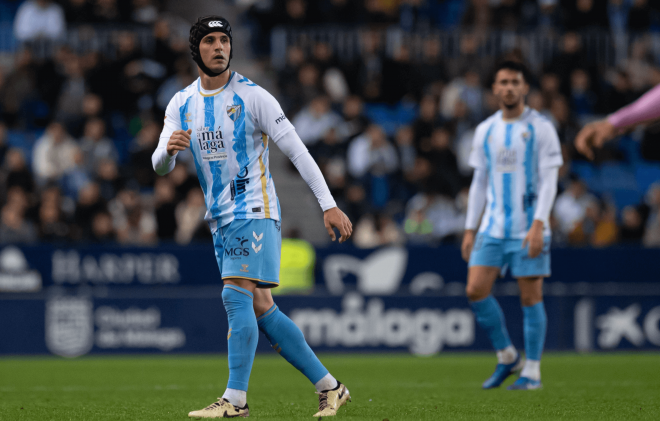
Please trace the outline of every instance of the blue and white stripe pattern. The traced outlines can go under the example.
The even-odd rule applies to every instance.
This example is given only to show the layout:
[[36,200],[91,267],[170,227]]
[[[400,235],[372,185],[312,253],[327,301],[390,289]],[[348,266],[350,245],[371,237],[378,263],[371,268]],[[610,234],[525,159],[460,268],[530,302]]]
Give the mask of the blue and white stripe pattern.
[[175,130],[191,130],[191,150],[193,154],[197,173],[207,206],[206,219],[214,231],[235,219],[281,219],[274,183],[268,167],[269,161],[269,140],[277,140],[293,128],[275,99],[263,89],[246,78],[233,72],[227,84],[216,92],[203,91],[199,79],[178,93],[171,101],[166,111],[165,126],[161,135],[161,142],[166,141]]
[[[562,166],[560,147],[556,131],[550,122],[534,110],[526,109],[516,121],[504,121],[501,110],[483,122],[477,129],[469,163],[476,168],[482,168],[488,171],[489,182],[486,208],[479,231],[494,238],[523,239],[534,220],[538,190],[538,173],[540,167]],[[550,227],[545,227],[545,237],[550,235]]]

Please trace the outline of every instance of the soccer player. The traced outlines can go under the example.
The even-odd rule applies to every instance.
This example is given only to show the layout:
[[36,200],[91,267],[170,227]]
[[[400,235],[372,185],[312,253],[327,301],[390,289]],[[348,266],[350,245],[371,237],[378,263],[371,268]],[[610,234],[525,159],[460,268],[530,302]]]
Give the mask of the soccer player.
[[227,388],[221,399],[203,409],[189,413],[190,417],[214,418],[247,417],[249,413],[246,395],[260,330],[264,333],[274,349],[313,383],[319,395],[319,410],[314,416],[331,416],[350,399],[349,390],[328,372],[307,344],[301,331],[275,304],[269,289],[278,286],[281,254],[280,208],[269,166],[269,146],[274,143],[289,157],[316,196],[324,212],[324,222],[331,239],[335,241],[334,227],[341,235],[338,242],[344,242],[352,234],[352,224],[344,213],[338,209],[319,169],[273,96],[240,74],[228,70],[232,54],[232,32],[229,22],[220,16],[204,16],[191,27],[189,40],[193,59],[198,66],[199,78],[175,95],[168,105],[159,144],[152,157],[153,167],[160,176],[173,170],[177,153],[187,148],[191,149],[207,207],[206,218],[213,236],[216,256],[224,286],[222,297],[228,318],[228,354],[229,376]]
[[[521,64],[514,62],[504,62],[497,67],[492,89],[500,104],[500,110],[480,124],[476,130],[469,162],[475,171],[470,189],[465,234],[462,246],[462,256],[469,264],[466,293],[479,325],[486,331],[496,352],[498,362],[494,374],[483,383],[482,388],[488,389],[500,386],[508,376],[521,369],[520,377],[508,389],[528,390],[540,388],[540,360],[544,344],[547,323],[542,294],[543,278],[550,275],[550,229],[548,220],[556,193],[558,169],[563,163],[558,136],[552,124],[537,112],[525,106],[525,97],[529,90],[527,69]],[[523,313],[526,363],[511,343],[502,311],[497,301],[490,292],[497,277],[505,273],[507,266],[518,283]],[[477,234],[476,230],[485,207],[485,211]]]
[[575,141],[576,149],[592,161],[594,158],[592,147],[601,148],[606,141],[610,140],[620,134],[624,131],[641,123],[654,121],[660,118],[660,85],[657,85],[641,97],[636,101],[612,114],[605,119],[587,124],[577,135]]

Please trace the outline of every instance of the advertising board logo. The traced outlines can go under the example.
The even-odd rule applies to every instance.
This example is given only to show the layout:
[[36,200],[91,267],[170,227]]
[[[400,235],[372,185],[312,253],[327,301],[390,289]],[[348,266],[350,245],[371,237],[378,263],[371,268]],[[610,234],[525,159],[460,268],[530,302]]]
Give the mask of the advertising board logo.
[[[620,347],[624,341],[637,347],[643,347],[648,343],[660,347],[660,306],[653,307],[645,315],[642,311],[642,306],[638,303],[634,303],[623,309],[616,307],[610,307],[606,313],[595,316],[595,301],[589,297],[581,300],[576,304],[574,321],[575,341],[576,350],[587,351],[594,349],[594,342],[602,349],[615,349]],[[594,333],[598,331],[598,335],[594,339]]]
[[86,354],[92,349],[94,341],[93,310],[93,305],[91,299],[76,297],[58,297],[47,301],[45,316],[46,344],[49,350],[54,354],[66,357],[75,357]]
[[55,284],[79,284],[88,282],[92,284],[131,284],[135,283],[151,285],[156,284],[176,284],[182,279],[179,270],[179,261],[176,255],[168,253],[110,253],[92,254],[82,253],[77,250],[60,250],[54,250],[51,258],[52,264],[51,276]]
[[12,246],[6,246],[0,253],[0,292],[30,292],[42,290],[42,280],[41,275],[38,271],[30,269],[27,261],[23,253],[18,247]]
[[429,355],[441,351],[445,345],[453,347],[464,347],[473,345],[475,338],[475,322],[473,312],[468,309],[451,309],[444,311],[433,308],[422,308],[412,311],[406,308],[385,308],[383,301],[379,298],[371,298],[366,302],[360,294],[348,293],[343,297],[341,313],[329,308],[312,308],[296,309],[291,312],[291,318],[301,330],[310,346],[378,347],[383,346],[395,348],[406,347],[414,354]]

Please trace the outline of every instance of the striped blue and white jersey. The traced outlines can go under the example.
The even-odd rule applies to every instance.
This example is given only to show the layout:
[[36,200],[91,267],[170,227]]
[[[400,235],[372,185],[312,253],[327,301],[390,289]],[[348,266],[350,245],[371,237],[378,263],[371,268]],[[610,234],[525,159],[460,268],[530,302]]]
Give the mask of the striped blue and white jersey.
[[[482,218],[479,232],[495,238],[514,239],[523,239],[533,222],[538,190],[538,174],[540,168],[560,167],[563,163],[560,144],[557,133],[552,123],[536,111],[527,107],[517,120],[504,120],[500,111],[488,118],[477,127],[469,160],[469,164],[474,168],[488,170],[488,188],[486,209]],[[551,236],[550,227],[546,225],[543,236]]]
[[294,128],[284,114],[277,100],[265,90],[236,72],[232,72],[228,83],[219,90],[211,92],[203,90],[199,78],[172,98],[166,110],[164,127],[160,137],[160,144],[166,144],[174,131],[192,129],[190,149],[193,155],[198,177],[204,194],[207,210],[205,219],[209,222],[212,232],[236,219],[269,219],[280,220],[279,206],[275,188],[269,169],[269,140],[276,141]]

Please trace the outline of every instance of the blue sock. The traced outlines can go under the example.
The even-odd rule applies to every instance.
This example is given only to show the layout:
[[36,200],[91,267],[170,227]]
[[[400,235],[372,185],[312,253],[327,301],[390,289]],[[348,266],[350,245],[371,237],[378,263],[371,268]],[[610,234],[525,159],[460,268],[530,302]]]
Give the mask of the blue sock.
[[507,330],[503,313],[496,299],[491,295],[482,300],[469,302],[475,314],[477,322],[487,333],[495,350],[501,350],[512,344]]
[[542,354],[546,333],[547,319],[543,301],[531,306],[523,308],[524,337],[526,358],[529,360],[539,361]]
[[228,340],[228,350],[229,378],[227,388],[247,391],[249,379],[258,342],[258,329],[253,307],[253,294],[247,290],[234,285],[225,285],[222,294],[223,302],[227,313],[229,325]]
[[318,359],[307,343],[302,332],[293,321],[280,311],[275,304],[269,310],[257,319],[259,330],[263,332],[275,350],[288,362],[301,372],[314,384],[321,380],[329,372]]

